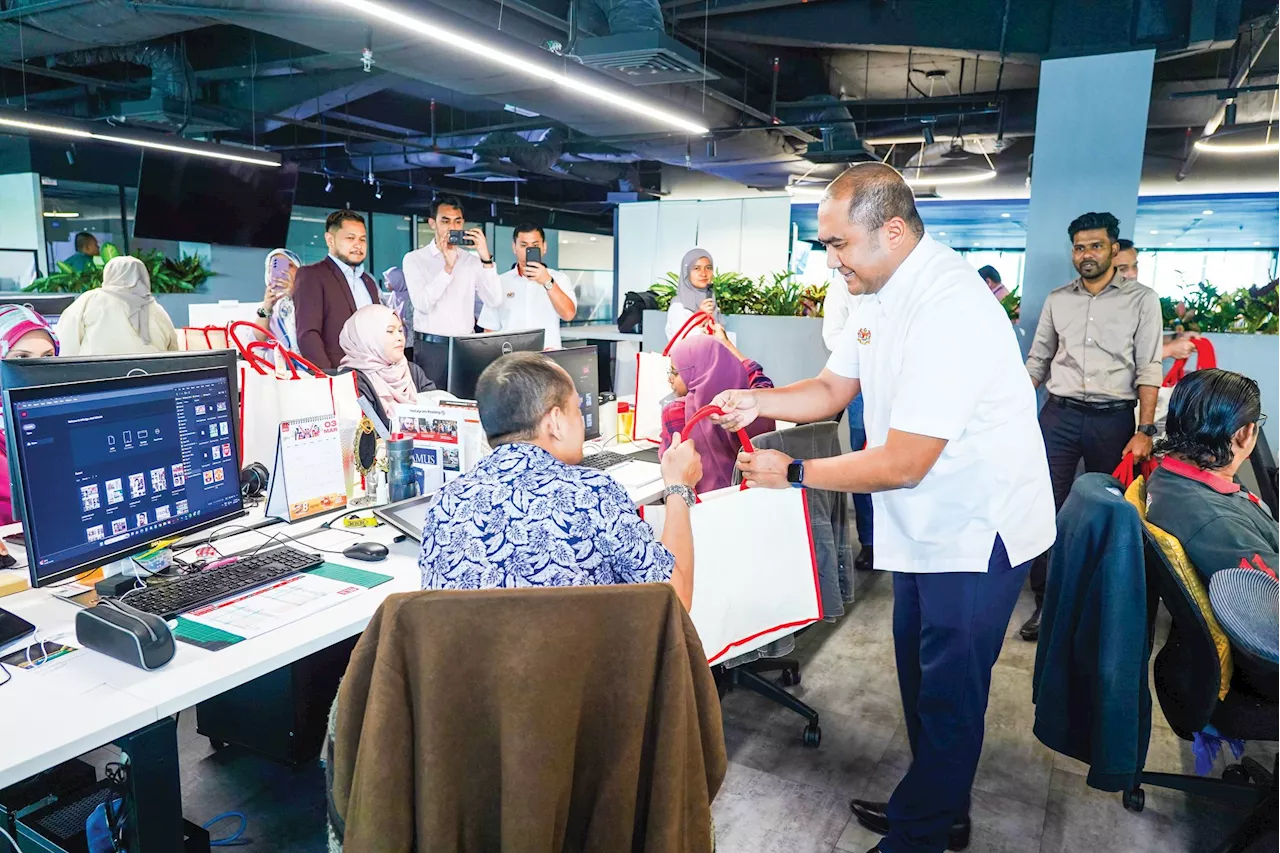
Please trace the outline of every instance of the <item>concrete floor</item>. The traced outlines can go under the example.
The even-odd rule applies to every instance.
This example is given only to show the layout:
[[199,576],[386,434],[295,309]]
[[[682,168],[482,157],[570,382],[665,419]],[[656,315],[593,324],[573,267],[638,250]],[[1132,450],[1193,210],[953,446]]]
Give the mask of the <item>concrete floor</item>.
[[[857,604],[838,625],[818,625],[799,639],[797,653],[803,667],[803,683],[793,691],[822,714],[823,743],[817,751],[800,747],[801,718],[741,689],[725,697],[723,705],[730,770],[714,805],[719,853],[864,853],[878,841],[849,817],[849,798],[886,799],[910,761],[892,656],[890,577],[872,572],[861,576]],[[1147,787],[1145,811],[1137,815],[1123,809],[1119,795],[1102,793],[1085,785],[1086,765],[1052,753],[1032,736],[1031,675],[1036,647],[1017,638],[1016,629],[1031,611],[1030,597],[1023,594],[994,674],[985,745],[972,796],[973,841],[969,849],[978,853],[1064,853],[1108,851],[1169,853],[1209,851],[1243,813],[1211,801]],[[184,809],[187,817],[200,823],[226,811],[241,811],[249,820],[242,851],[324,851],[323,774],[317,766],[292,771],[233,747],[216,753],[194,731],[194,712],[182,713],[179,728]],[[1189,773],[1192,767],[1190,749],[1169,730],[1157,709],[1147,769]],[[1270,768],[1275,752],[1274,745],[1249,744],[1249,752]],[[1275,837],[1254,846],[1251,853],[1277,850]],[[213,826],[215,838],[236,823]]]

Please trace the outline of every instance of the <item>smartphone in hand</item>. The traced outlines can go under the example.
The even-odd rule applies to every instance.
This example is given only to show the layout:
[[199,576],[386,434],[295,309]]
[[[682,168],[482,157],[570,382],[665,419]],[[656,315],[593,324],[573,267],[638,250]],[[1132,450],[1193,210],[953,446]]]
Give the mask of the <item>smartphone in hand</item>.
[[531,246],[526,248],[525,262],[542,264],[543,262],[541,250],[538,246]]
[[475,246],[475,242],[469,239],[465,230],[449,230],[448,244],[457,246],[470,247]]

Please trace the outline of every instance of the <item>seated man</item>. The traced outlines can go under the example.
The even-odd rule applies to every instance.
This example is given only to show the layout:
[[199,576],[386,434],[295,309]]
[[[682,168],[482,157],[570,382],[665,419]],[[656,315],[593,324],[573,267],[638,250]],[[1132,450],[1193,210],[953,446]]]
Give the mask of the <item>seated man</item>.
[[539,353],[514,353],[499,358],[480,375],[476,390],[480,419],[493,451],[472,470],[444,486],[429,509],[423,527],[423,545],[419,563],[423,589],[473,589],[658,582],[670,582],[687,610],[691,605],[693,582],[693,548],[689,510],[694,502],[692,487],[702,478],[701,462],[692,442],[675,437],[661,464],[667,513],[662,542],[655,541],[651,527],[640,518],[625,489],[605,472],[581,467],[585,427],[573,381],[563,369]]

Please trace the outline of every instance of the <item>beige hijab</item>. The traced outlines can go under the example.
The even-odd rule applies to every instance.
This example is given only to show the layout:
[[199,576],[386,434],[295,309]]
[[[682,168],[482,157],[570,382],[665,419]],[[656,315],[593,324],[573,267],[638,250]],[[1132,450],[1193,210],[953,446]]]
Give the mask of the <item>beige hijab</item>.
[[151,344],[148,311],[149,306],[155,303],[148,271],[145,264],[137,257],[121,255],[106,263],[103,273],[102,289],[127,304],[130,323],[144,344]]

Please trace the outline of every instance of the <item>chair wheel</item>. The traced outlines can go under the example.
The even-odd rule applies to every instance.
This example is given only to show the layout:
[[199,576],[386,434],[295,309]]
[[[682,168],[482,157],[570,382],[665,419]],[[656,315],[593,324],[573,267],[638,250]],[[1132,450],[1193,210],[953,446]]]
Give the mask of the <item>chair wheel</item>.
[[780,675],[780,682],[783,686],[788,687],[797,685],[801,683],[801,675],[799,669],[782,669]]
[[804,729],[802,740],[804,746],[810,748],[817,748],[821,742],[821,727],[815,724],[811,724]]
[[1225,781],[1244,783],[1251,782],[1250,774],[1246,768],[1239,764],[1233,764],[1226,767],[1223,771],[1221,778]]
[[1122,796],[1124,808],[1128,810],[1137,813],[1143,811],[1145,803],[1145,793],[1142,788],[1138,787],[1130,791],[1124,792]]

